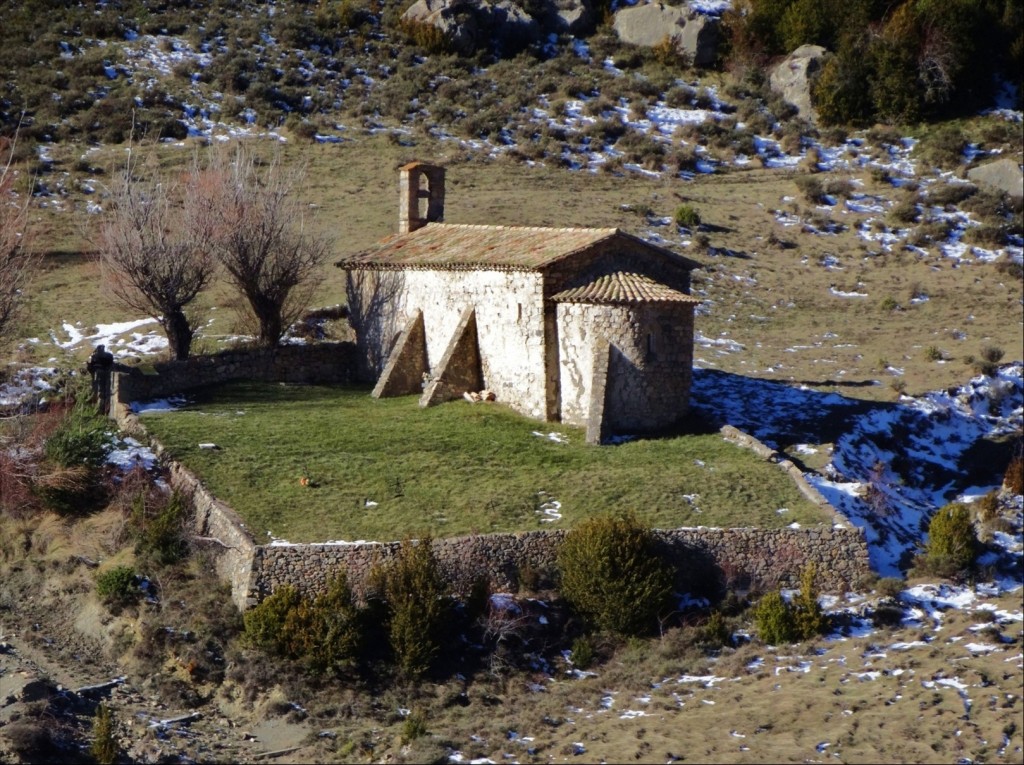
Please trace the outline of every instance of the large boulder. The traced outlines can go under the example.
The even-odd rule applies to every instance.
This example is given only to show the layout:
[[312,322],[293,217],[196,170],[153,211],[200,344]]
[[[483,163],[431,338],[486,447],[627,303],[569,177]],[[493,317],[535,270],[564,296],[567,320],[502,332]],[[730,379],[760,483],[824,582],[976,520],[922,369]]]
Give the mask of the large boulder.
[[683,29],[687,21],[687,12],[684,8],[669,6],[658,3],[651,3],[622,9],[614,15],[614,30],[622,42],[647,47],[652,47],[662,42],[666,37],[681,40]]
[[827,52],[824,47],[806,44],[796,49],[771,71],[769,82],[771,89],[781,95],[784,100],[796,108],[800,116],[811,121],[816,121],[817,115],[811,103],[811,91],[813,76],[821,67],[823,59]]
[[719,38],[719,20],[715,17],[704,15],[685,7],[677,7],[654,2],[622,9],[615,14],[613,27],[622,42],[645,47],[653,47],[668,39],[674,40],[680,53],[697,66],[706,66],[712,64],[716,57]]
[[1024,172],[1016,159],[1004,158],[981,165],[968,171],[968,178],[980,186],[987,187],[992,190],[1008,194],[1013,197],[1018,198],[1024,197]]
[[442,31],[451,42],[457,52],[467,55],[484,46],[495,44],[502,53],[516,50],[541,39],[542,31],[540,24],[519,6],[508,0],[497,0],[493,3],[486,0],[417,0],[402,16],[403,20],[433,25]]

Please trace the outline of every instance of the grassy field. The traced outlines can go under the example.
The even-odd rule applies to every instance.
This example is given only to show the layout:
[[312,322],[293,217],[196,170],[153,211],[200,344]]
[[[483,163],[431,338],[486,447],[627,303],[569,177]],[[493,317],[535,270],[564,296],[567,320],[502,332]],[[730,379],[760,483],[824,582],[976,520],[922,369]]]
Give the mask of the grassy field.
[[[775,527],[795,522],[808,526],[829,520],[799,493],[784,472],[712,433],[696,433],[598,448],[586,445],[581,429],[556,426],[567,444],[548,438],[552,426],[529,420],[500,405],[455,402],[421,411],[414,397],[374,400],[365,388],[236,384],[197,395],[191,404],[175,412],[143,414],[143,423],[173,456],[195,471],[215,494],[237,510],[261,542],[268,534],[295,542],[369,539],[384,541],[429,533],[438,536],[570,526],[593,514],[618,509],[632,509],[648,525],[665,528],[702,525]],[[544,522],[546,508],[561,513],[561,520]],[[215,443],[218,449],[200,449],[199,443]]]

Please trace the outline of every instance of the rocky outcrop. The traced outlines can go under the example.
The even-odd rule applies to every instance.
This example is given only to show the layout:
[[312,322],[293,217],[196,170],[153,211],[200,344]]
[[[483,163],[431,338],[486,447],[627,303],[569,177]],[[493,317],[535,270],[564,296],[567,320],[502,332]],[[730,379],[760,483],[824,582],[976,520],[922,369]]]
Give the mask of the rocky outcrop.
[[653,47],[668,39],[674,40],[680,53],[697,66],[708,66],[715,60],[719,38],[719,23],[717,18],[697,13],[688,8],[671,6],[658,3],[649,3],[619,10],[614,19],[614,28],[620,40],[627,43],[645,47]]
[[541,19],[545,32],[578,36],[588,34],[593,31],[596,22],[591,3],[587,0],[549,0]]
[[969,179],[981,186],[1018,198],[1024,197],[1024,172],[1016,159],[1004,158],[972,168],[968,173]]
[[542,38],[544,31],[540,23],[521,7],[507,0],[492,2],[485,0],[417,0],[402,16],[403,21],[433,25],[442,31],[457,52],[467,55],[484,46],[495,45],[501,53],[516,51]]
[[780,94],[785,101],[796,107],[800,116],[811,121],[816,120],[817,116],[811,101],[811,91],[814,75],[820,68],[826,51],[823,47],[814,45],[801,45],[772,70],[770,77],[770,88]]

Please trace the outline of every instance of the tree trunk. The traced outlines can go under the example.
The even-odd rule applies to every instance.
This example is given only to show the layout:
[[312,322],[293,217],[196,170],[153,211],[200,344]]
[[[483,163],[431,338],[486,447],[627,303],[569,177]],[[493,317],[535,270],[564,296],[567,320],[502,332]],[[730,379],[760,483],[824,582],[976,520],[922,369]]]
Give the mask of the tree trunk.
[[260,345],[267,347],[275,347],[279,342],[285,331],[282,320],[281,306],[269,298],[265,298],[261,300],[251,300],[252,307],[258,323],[259,331],[258,341]]
[[167,336],[170,349],[176,360],[183,360],[189,358],[191,345],[194,335],[194,331],[181,308],[173,310],[166,311],[162,323]]

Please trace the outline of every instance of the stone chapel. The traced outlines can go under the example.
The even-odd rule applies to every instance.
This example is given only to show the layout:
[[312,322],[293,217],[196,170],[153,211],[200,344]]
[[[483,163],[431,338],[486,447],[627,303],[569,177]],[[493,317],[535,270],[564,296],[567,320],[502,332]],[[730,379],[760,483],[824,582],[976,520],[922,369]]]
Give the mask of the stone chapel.
[[347,271],[349,312],[364,361],[376,380],[373,396],[420,394],[420,406],[428,406],[484,389],[492,390],[497,400],[530,417],[587,427],[587,442],[600,443],[614,434],[652,433],[678,423],[688,412],[692,373],[694,308],[700,301],[690,295],[690,272],[700,264],[614,228],[551,228],[443,223],[445,168],[414,162],[400,169],[399,231],[366,250],[343,259],[335,265]]

